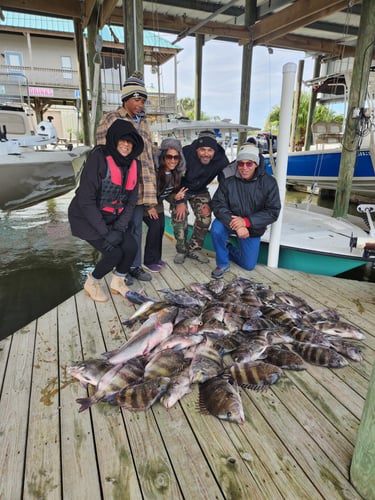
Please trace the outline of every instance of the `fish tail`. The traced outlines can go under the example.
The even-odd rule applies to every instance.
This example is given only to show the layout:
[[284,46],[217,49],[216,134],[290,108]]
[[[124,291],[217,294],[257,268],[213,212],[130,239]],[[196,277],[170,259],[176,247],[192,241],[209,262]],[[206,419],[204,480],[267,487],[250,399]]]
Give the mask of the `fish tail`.
[[77,397],[76,402],[81,405],[78,411],[81,412],[85,411],[86,410],[91,407],[94,402],[92,399],[93,398],[87,397],[89,398],[78,398]]

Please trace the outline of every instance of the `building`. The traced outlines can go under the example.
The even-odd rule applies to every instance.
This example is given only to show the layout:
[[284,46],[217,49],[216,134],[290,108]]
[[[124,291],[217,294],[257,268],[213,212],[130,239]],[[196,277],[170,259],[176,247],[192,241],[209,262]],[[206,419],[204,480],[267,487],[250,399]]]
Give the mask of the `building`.
[[[78,141],[81,135],[80,112],[80,98],[78,64],[75,45],[73,20],[3,11],[4,20],[0,20],[0,73],[10,74],[21,81],[21,75],[25,76],[25,95],[29,91],[31,106],[38,122],[46,113],[54,118],[54,124],[61,139],[71,142]],[[96,59],[100,63],[101,73],[103,111],[114,109],[119,106],[122,84],[125,79],[124,42],[124,27],[105,25],[99,33],[102,40],[98,39],[101,46]],[[157,73],[161,65],[178,54],[182,50],[152,31],[144,31],[145,64],[151,65]],[[150,92],[147,104],[147,112],[151,119],[176,113],[176,95],[171,93],[161,93],[159,89]]]

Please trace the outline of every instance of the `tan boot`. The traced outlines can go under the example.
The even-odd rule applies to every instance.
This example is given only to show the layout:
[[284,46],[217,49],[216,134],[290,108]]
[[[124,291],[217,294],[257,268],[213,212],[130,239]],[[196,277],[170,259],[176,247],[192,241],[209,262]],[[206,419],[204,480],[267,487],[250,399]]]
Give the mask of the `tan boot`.
[[89,274],[86,281],[84,285],[84,294],[90,296],[93,301],[101,302],[105,302],[108,301],[108,298],[101,286],[100,281],[94,280],[91,275],[92,274]]
[[113,274],[110,286],[110,291],[111,289],[112,294],[119,294],[125,297],[126,291],[127,293],[130,289],[126,286],[124,277],[118,276],[114,274]]

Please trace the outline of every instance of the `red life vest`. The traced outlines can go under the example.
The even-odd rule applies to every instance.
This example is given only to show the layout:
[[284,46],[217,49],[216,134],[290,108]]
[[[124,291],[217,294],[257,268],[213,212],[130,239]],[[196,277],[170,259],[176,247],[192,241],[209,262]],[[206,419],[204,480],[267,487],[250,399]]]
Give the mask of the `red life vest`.
[[106,177],[102,180],[101,193],[99,201],[99,209],[116,214],[120,214],[124,210],[130,191],[133,191],[136,187],[138,182],[137,167],[137,163],[135,159],[131,162],[130,168],[126,171],[127,175],[123,176],[123,170],[117,165],[112,157],[108,155],[106,158],[107,164],[107,170]]

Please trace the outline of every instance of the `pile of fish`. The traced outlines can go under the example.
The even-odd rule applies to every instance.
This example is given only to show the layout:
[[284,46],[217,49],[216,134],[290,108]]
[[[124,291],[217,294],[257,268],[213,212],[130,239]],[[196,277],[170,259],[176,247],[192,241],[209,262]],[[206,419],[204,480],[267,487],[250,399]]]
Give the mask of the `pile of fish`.
[[341,320],[336,310],[314,310],[302,299],[288,292],[274,292],[271,288],[244,278],[236,278],[227,284],[224,280],[213,280],[205,284],[192,282],[186,290],[160,289],[163,299],[150,298],[136,292],[130,292],[128,299],[140,305],[134,314],[123,322],[130,330],[127,340],[115,350],[104,353],[98,358],[78,362],[67,368],[68,373],[86,387],[90,384],[90,397],[76,399],[80,406],[79,411],[83,411],[100,401],[132,410],[148,410],[157,400],[168,409],[197,386],[199,395],[197,406],[200,412],[241,424],[245,419],[239,387],[262,391],[279,380],[284,370],[305,370],[306,362],[329,368],[340,368],[348,365],[348,359],[359,362],[364,359],[359,345],[346,339],[363,340],[365,335],[352,325]]

